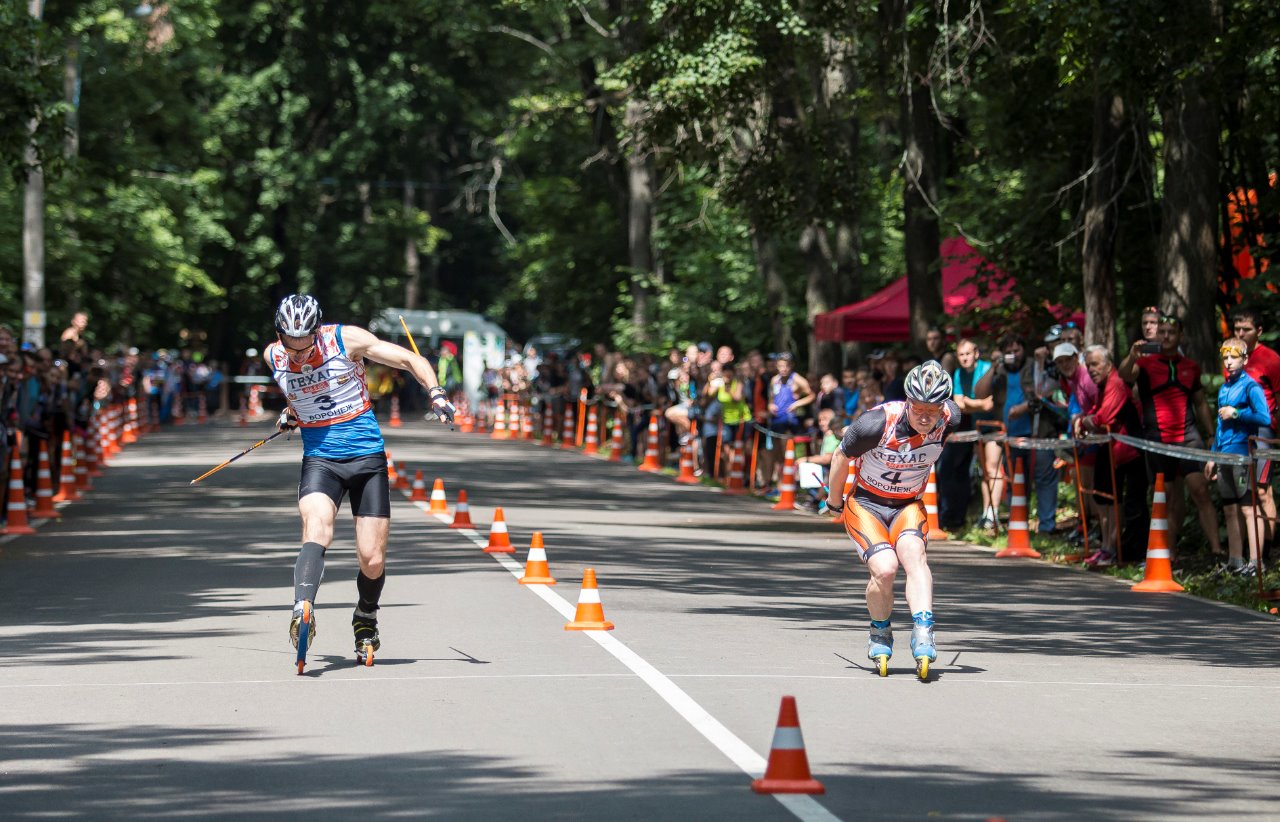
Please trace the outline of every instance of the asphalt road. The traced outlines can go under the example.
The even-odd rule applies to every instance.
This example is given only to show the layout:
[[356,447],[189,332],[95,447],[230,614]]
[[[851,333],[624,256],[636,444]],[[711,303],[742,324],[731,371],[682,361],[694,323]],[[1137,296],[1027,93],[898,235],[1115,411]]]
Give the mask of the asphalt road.
[[[648,475],[571,451],[496,441],[411,421],[386,434],[394,459],[445,481],[450,502],[465,487],[479,535],[451,529],[395,494],[388,580],[381,613],[382,650],[373,669],[356,668],[349,625],[356,570],[349,517],[342,517],[317,603],[319,634],[305,676],[297,677],[286,634],[299,529],[294,502],[301,446],[279,439],[194,488],[187,481],[252,442],[265,428],[185,427],[149,436],[117,458],[86,500],[63,508],[63,520],[0,544],[0,817],[16,819],[193,817],[342,819],[400,817],[499,819],[1067,819],[1280,818],[1280,637],[1275,619],[1185,596],[1137,595],[1110,579],[1034,561],[1004,560],[954,542],[931,545],[940,656],[931,683],[916,681],[908,649],[909,615],[898,599],[898,653],[885,680],[866,661],[865,575],[842,532],[828,521]],[[780,697],[796,696],[810,764],[826,795],[784,802],[751,793],[751,775],[769,753]],[[585,567],[597,569],[606,616],[618,629],[605,635],[564,631]],[[521,587],[513,577],[534,529],[543,533],[556,587]],[[478,549],[496,505],[503,506],[518,553],[504,563]]]

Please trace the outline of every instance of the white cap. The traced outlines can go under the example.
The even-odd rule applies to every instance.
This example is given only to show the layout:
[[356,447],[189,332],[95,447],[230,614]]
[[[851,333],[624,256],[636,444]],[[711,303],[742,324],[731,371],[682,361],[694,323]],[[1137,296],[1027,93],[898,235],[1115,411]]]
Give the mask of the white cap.
[[1053,359],[1057,359],[1061,357],[1078,357],[1079,352],[1076,346],[1071,343],[1059,343],[1053,350]]

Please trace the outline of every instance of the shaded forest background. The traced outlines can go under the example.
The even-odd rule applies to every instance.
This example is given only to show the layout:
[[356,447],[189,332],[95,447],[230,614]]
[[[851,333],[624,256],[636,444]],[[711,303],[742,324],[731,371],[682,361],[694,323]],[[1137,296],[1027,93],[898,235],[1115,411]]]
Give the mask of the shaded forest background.
[[465,2],[461,0],[179,0],[166,4],[37,1],[0,8],[0,214],[0,318],[17,324],[22,312],[24,195],[33,167],[43,173],[45,272],[51,332],[79,308],[90,311],[97,330],[140,345],[174,345],[182,334],[226,358],[269,332],[273,302],[295,289],[315,293],[333,316],[363,323],[384,306],[474,309],[500,322],[518,339],[549,330],[625,348],[654,348],[698,338],[807,354],[812,368],[839,363],[840,348],[813,339],[811,317],[908,275],[913,335],[940,319],[938,241],[959,234],[1016,281],[1016,296],[980,318],[996,327],[1041,328],[1046,302],[1086,309],[1089,341],[1111,344],[1132,333],[1141,305],[1155,304],[1188,319],[1188,350],[1212,362],[1222,310],[1241,300],[1274,310],[1280,203],[1273,174],[1280,164],[1280,5],[1271,0],[878,0],[625,0]]

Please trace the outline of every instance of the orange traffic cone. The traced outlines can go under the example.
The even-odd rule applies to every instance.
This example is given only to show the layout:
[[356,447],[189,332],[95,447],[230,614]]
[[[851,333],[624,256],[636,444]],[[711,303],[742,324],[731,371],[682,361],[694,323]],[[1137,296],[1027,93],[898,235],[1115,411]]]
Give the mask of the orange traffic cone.
[[61,450],[59,490],[53,498],[53,502],[72,501],[77,501],[81,499],[77,491],[73,456],[71,444],[71,432],[64,432]]
[[508,438],[505,403],[500,400],[495,403],[495,415],[493,429],[490,435],[491,439],[499,440]]
[[396,428],[402,427],[402,420],[400,410],[400,404],[398,395],[393,394],[391,398],[390,410],[389,427]]
[[428,500],[425,487],[425,483],[422,470],[418,469],[415,473],[415,477],[412,484],[412,493],[410,498],[411,502],[427,502]]
[[511,544],[502,508],[495,508],[494,519],[490,529],[488,545],[483,550],[487,553],[514,553],[514,549]]
[[575,424],[575,412],[573,406],[566,402],[563,418],[560,447],[566,449],[575,447],[576,443]]
[[746,494],[745,479],[745,461],[744,446],[741,441],[734,441],[730,446],[730,454],[729,471],[723,492],[729,494]]
[[694,451],[696,439],[696,434],[692,431],[686,443],[680,446],[679,459],[679,471],[675,482],[686,484],[698,484],[700,480],[695,473],[695,456]]
[[624,435],[625,417],[620,410],[614,417],[612,434],[610,444],[610,450],[609,461],[618,462],[622,460],[624,447]]
[[1157,472],[1155,484],[1144,577],[1143,581],[1132,586],[1130,590],[1145,592],[1182,592],[1184,587],[1172,580],[1171,563],[1167,532],[1168,526],[1166,509],[1167,501],[1163,474]]
[[795,509],[797,484],[794,439],[789,438],[786,442],[784,457],[784,463],[778,488],[779,492],[779,501],[772,506],[772,510],[787,511]]
[[556,584],[556,580],[551,577],[548,564],[541,532],[535,531],[532,536],[523,576],[517,581],[521,584],[539,584],[552,585]]
[[588,567],[584,572],[580,593],[576,608],[574,620],[564,626],[565,630],[614,630],[614,624],[604,618],[603,610],[594,569]]
[[468,410],[460,416],[459,431],[462,433],[470,433],[474,432],[475,418]]
[[923,496],[923,503],[925,508],[927,525],[928,530],[927,534],[928,538],[947,539],[950,535],[941,528],[938,521],[938,504],[936,484],[936,469],[931,468]]
[[23,470],[19,454],[20,439],[16,439],[14,445],[10,462],[9,487],[7,506],[7,520],[3,533],[7,535],[35,534],[35,529],[29,525],[25,496],[25,491],[23,479]]
[[1029,538],[1027,504],[1023,459],[1019,458],[1015,463],[1007,537],[1007,547],[996,554],[996,558],[1015,557],[1023,557],[1038,558],[1042,555],[1031,547]]
[[783,696],[780,712],[764,777],[752,782],[752,790],[762,794],[789,793],[821,794],[825,792],[825,787],[811,776],[804,745],[794,696]]
[[88,474],[90,478],[96,478],[104,476],[99,467],[102,465],[101,440],[101,421],[99,416],[95,415],[91,418],[88,440],[85,445]]
[[398,479],[398,475],[396,466],[388,449],[384,453],[386,457],[389,486],[393,488],[397,487]]
[[478,410],[476,417],[475,424],[474,433],[481,434],[488,434],[487,421],[487,413],[484,407],[482,405]]
[[32,518],[45,519],[60,519],[60,514],[53,508],[53,498],[52,481],[49,464],[47,448],[44,440],[39,440],[39,452],[37,470],[36,505],[32,513]]
[[521,439],[530,440],[534,439],[533,412],[531,407],[527,402],[521,403]]
[[652,472],[657,472],[661,470],[659,462],[658,419],[657,413],[651,413],[648,428],[644,460],[638,468],[643,471]]
[[455,529],[461,529],[465,528],[470,529],[474,527],[469,514],[469,507],[467,497],[467,493],[464,489],[459,491],[457,503],[453,519],[449,527]]
[[137,418],[136,407],[136,399],[130,398],[126,406],[125,420],[122,433],[122,444],[133,444],[138,440],[135,422]]
[[584,446],[584,453],[591,454],[595,454],[599,452],[598,420],[596,407],[594,405],[589,408],[586,427]]
[[550,403],[545,403],[542,418],[541,445],[549,446],[553,444],[554,436],[554,416]]
[[433,485],[433,489],[430,496],[430,503],[428,513],[433,514],[443,514],[447,513],[447,502],[443,482],[441,478],[436,478]]
[[91,483],[85,451],[85,444],[83,436],[76,435],[74,439],[74,448],[75,466],[74,473],[76,490],[81,493],[91,490]]
[[247,408],[247,400],[243,395],[240,400],[238,423],[239,427],[247,427],[248,423]]
[[397,472],[394,487],[397,490],[411,490],[411,484],[408,469],[405,463],[402,460],[397,466]]
[[206,395],[202,391],[198,396],[198,413],[197,420],[198,424],[208,424],[208,415]]

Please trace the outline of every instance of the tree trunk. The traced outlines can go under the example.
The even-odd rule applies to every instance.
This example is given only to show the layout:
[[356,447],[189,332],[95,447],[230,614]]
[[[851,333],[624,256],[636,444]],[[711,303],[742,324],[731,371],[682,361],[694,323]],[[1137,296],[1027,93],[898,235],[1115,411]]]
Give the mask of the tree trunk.
[[788,302],[787,290],[778,265],[776,241],[773,236],[753,221],[750,226],[750,234],[758,273],[762,282],[769,307],[771,330],[776,351],[791,351],[793,340],[786,314]]
[[655,176],[652,155],[647,146],[639,142],[640,124],[644,114],[644,103],[632,98],[626,104],[624,120],[628,132],[635,138],[626,153],[627,196],[628,256],[634,340],[643,345],[650,342],[654,308],[654,298],[661,276],[655,263],[656,257],[653,246]]
[[[32,118],[28,124],[28,141],[25,154],[27,173],[24,197],[23,240],[24,278],[23,293],[24,318],[22,340],[43,347],[45,342],[44,225],[44,199],[45,187],[43,170],[35,142],[35,137],[39,124],[38,119]],[[29,14],[38,21],[42,18],[43,0],[29,0]]]
[[406,233],[404,249],[405,265],[405,290],[404,307],[408,310],[416,310],[419,298],[420,276],[420,262],[418,248],[418,240],[415,197],[416,187],[412,182],[406,181],[403,193],[403,214],[405,221]]
[[[1212,95],[1206,69],[1197,69],[1175,79],[1168,98],[1161,107],[1163,130],[1164,188],[1160,245],[1161,308],[1180,316],[1184,322],[1183,349],[1209,372],[1216,368],[1215,296],[1217,284],[1217,262],[1218,212],[1216,206],[1219,190],[1219,113],[1216,99]],[[1187,0],[1179,5],[1185,25],[1194,26],[1209,36],[1217,30],[1213,0]]]
[[[806,316],[812,318],[835,307],[832,295],[835,287],[836,267],[834,255],[825,226],[815,220],[800,232],[799,249],[805,261],[806,279]],[[839,370],[841,353],[838,343],[820,342],[816,339],[815,324],[811,321],[808,325],[809,349],[808,372],[815,375]]]
[[1100,93],[1095,100],[1092,149],[1092,169],[1086,192],[1082,247],[1082,279],[1086,318],[1086,343],[1099,344],[1116,351],[1116,298],[1114,260],[1121,175],[1119,167],[1126,114],[1125,102],[1118,93]]
[[910,63],[904,72],[908,86],[902,90],[900,124],[904,147],[904,240],[909,306],[909,324],[912,346],[923,351],[927,329],[938,321],[943,309],[940,267],[940,235],[935,208],[938,201],[936,127],[927,75],[929,48],[929,30],[906,31],[907,10],[912,0],[900,0],[904,34],[908,41],[906,57]]

